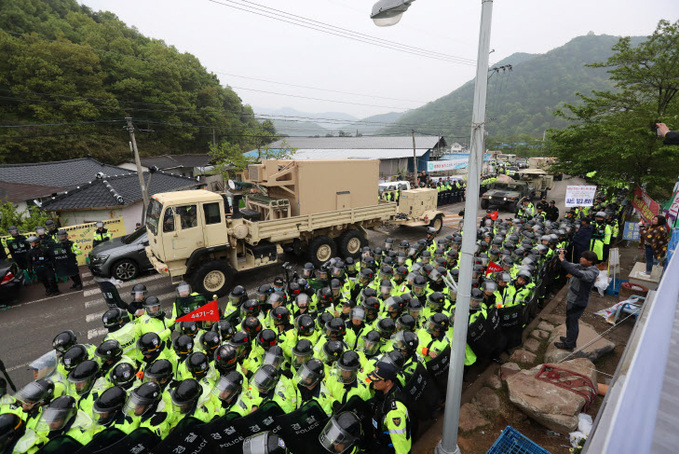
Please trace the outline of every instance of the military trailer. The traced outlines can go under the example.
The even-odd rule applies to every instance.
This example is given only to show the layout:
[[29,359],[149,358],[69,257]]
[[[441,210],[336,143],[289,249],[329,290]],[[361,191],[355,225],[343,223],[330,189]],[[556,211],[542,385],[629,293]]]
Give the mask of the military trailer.
[[530,190],[530,198],[539,197],[546,197],[549,190],[553,188],[554,184],[554,176],[541,169],[525,169],[518,172],[517,171],[520,181],[525,181]]
[[437,234],[442,229],[444,213],[437,209],[437,205],[438,193],[436,189],[428,188],[420,188],[416,189],[406,190],[401,191],[396,215],[389,223],[392,224],[412,227],[419,226],[430,226],[436,229]]
[[[232,283],[235,273],[275,263],[284,251],[307,254],[310,261],[319,265],[335,256],[358,257],[366,241],[366,230],[376,227],[393,218],[397,211],[397,203],[378,200],[377,184],[379,173],[379,160],[268,160],[248,167],[247,178],[242,182],[230,182],[231,192],[221,194],[203,190],[196,190],[161,193],[153,196],[148,208],[146,221],[149,243],[146,252],[155,269],[162,274],[170,276],[173,282],[188,281],[196,291],[209,295],[225,296]],[[238,208],[241,198],[245,203],[245,208]]]

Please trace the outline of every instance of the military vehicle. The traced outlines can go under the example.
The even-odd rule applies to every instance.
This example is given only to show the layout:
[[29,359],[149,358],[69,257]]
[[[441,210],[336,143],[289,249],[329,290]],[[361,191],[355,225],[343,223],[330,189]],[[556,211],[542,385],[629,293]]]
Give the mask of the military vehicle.
[[485,209],[492,205],[499,205],[507,207],[509,211],[515,212],[521,199],[525,197],[531,200],[537,197],[547,196],[548,190],[553,187],[553,176],[540,169],[525,169],[516,172],[513,181],[505,177],[494,183],[490,187],[482,196],[481,201],[481,207]]
[[[243,182],[229,182],[230,193],[216,193],[204,190],[195,190],[160,193],[153,196],[148,208],[146,221],[149,243],[146,252],[155,269],[162,274],[170,276],[173,282],[188,281],[195,290],[209,296],[226,294],[231,285],[235,273],[275,263],[284,251],[307,254],[309,260],[318,266],[333,257],[358,257],[366,241],[366,231],[394,218],[397,213],[397,203],[378,200],[379,160],[267,160],[259,164],[250,165]],[[245,208],[238,208],[241,200],[245,203]]]

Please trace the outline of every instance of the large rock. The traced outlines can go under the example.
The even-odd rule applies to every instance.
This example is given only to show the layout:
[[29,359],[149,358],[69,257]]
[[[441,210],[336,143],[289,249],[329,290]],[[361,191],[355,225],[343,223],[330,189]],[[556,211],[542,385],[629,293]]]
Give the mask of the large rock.
[[509,359],[509,361],[518,363],[523,364],[533,364],[536,359],[536,355],[528,351],[521,349],[516,349],[512,354]]
[[550,335],[550,332],[538,329],[534,329],[530,334],[530,337],[534,338],[539,340],[548,339]]
[[554,326],[551,324],[543,320],[538,324],[537,329],[550,332],[554,329]]
[[469,432],[489,424],[489,423],[478,410],[476,406],[470,403],[466,403],[460,407],[459,423],[458,427],[463,432]]
[[515,363],[511,362],[507,362],[500,367],[500,376],[502,380],[506,380],[510,377],[518,373],[521,369],[519,365]]
[[555,326],[565,323],[565,315],[561,315],[552,313],[553,314],[550,314],[540,315],[540,319],[548,322]]
[[494,391],[487,387],[483,387],[474,397],[473,402],[476,406],[481,412],[490,413],[497,412],[500,408],[500,399]]
[[488,378],[486,385],[487,384],[490,388],[495,389],[500,389],[502,386],[502,382],[499,376],[494,374]]
[[[572,391],[535,378],[543,365],[539,365],[529,370],[524,370],[507,379],[510,401],[531,418],[550,429],[563,434],[574,431],[578,425],[578,415],[582,410],[586,402],[584,397]],[[581,358],[554,365],[556,367],[567,370],[586,376],[591,380],[596,391],[597,385],[597,378],[593,363],[586,359]]]
[[538,340],[533,338],[530,338],[525,341],[523,345],[524,349],[528,351],[533,353],[537,353],[542,343]]
[[[574,353],[568,358],[586,358],[593,362],[605,354],[614,350],[616,344],[604,338],[600,338],[595,342],[585,348],[581,351]],[[559,337],[566,335],[566,324],[559,326],[552,332],[544,358],[545,363],[557,363],[573,353],[565,350],[558,349],[553,345],[555,341],[559,341]],[[593,341],[599,335],[592,326],[584,322],[580,322],[580,326],[576,349],[577,350]]]

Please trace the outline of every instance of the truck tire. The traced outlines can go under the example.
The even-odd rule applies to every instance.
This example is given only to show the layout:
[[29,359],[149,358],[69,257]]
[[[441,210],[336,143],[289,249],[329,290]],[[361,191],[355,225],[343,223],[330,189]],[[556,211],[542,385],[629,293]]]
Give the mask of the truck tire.
[[349,257],[356,258],[360,257],[361,249],[366,243],[365,239],[360,231],[356,229],[350,229],[340,236],[337,246],[339,256],[345,258]]
[[434,228],[435,229],[437,234],[442,230],[443,224],[443,217],[440,213],[434,217],[434,219],[430,222],[429,226]]
[[232,284],[235,273],[233,269],[225,261],[219,260],[210,260],[198,266],[193,275],[191,283],[193,290],[210,299],[215,294],[220,297],[226,296]]
[[481,208],[483,209],[487,209],[489,206],[489,200],[487,199],[482,199],[480,203]]
[[308,250],[309,260],[313,263],[315,267],[319,267],[330,259],[337,255],[337,247],[333,239],[324,235],[313,238],[309,243]]

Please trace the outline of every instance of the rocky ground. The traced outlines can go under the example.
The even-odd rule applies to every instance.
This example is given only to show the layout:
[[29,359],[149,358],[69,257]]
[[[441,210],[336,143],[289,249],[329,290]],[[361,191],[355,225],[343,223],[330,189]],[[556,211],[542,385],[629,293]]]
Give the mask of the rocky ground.
[[[557,362],[569,354],[552,347],[552,342],[565,332],[566,291],[564,286],[545,306],[539,316],[524,329],[524,343],[507,358],[507,363],[501,367],[494,363],[482,369],[474,371],[472,377],[465,377],[458,440],[461,451],[466,454],[485,454],[507,425],[511,426],[553,454],[568,454],[570,446],[566,427],[572,427],[573,421],[559,416],[562,403],[556,395],[551,406],[556,415],[541,417],[542,424],[526,414],[531,412],[533,402],[528,402],[528,410],[522,411],[514,402],[526,406],[526,401],[532,401],[530,392],[520,397],[514,392],[511,401],[507,379],[513,375],[547,362]],[[569,357],[575,364],[571,369],[589,376],[598,383],[609,384],[634,326],[634,318],[628,319],[614,328],[595,312],[618,303],[618,297],[606,294],[603,298],[597,292],[593,292],[587,310],[582,316],[578,347],[585,345],[597,335],[609,330],[604,337],[588,347],[585,355],[589,359],[575,359],[576,355]],[[443,414],[439,413],[426,432],[420,436],[413,449],[413,453],[433,453],[443,431]],[[638,258],[638,251],[635,246],[625,247],[624,242],[619,244],[621,267],[619,277],[626,279]],[[594,420],[603,400],[603,396],[597,395],[586,411]],[[512,389],[517,389],[522,377],[514,377]],[[534,389],[534,383],[529,383],[527,388]]]

